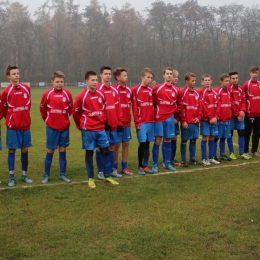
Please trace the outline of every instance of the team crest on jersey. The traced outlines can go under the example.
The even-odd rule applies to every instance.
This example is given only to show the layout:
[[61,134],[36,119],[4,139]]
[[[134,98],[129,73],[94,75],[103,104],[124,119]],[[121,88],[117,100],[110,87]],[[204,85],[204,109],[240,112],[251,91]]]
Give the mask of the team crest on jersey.
[[113,96],[115,97],[115,92],[113,92]]
[[24,93],[24,97],[26,100],[27,96],[27,93]]
[[149,95],[152,96],[152,92],[150,90]]
[[198,94],[197,96],[196,94],[195,99],[198,100],[199,98]]
[[98,98],[98,102],[101,103],[102,103],[102,99],[100,98]]
[[127,97],[130,98],[130,93],[127,93]]
[[175,97],[175,93],[173,91],[172,93],[172,97]]
[[64,102],[66,102],[66,97],[63,97],[62,100]]

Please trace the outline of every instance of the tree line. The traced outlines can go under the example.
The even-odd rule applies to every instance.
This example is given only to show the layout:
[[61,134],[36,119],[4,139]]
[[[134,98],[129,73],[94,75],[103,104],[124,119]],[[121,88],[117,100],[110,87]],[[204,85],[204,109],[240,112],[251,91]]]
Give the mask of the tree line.
[[[128,68],[129,81],[136,85],[140,80],[140,72],[145,67],[150,67],[154,72],[158,81],[162,79],[162,71],[166,66],[170,66],[179,71],[181,76],[188,71],[194,72],[198,77],[197,82],[203,74],[208,73],[212,75],[214,85],[218,85],[218,78],[221,73],[237,70],[242,81],[247,80],[250,66],[260,64],[260,6],[245,7],[241,5],[233,4],[218,7],[208,6],[200,6],[196,0],[189,0],[182,4],[167,4],[161,1],[154,2],[142,14],[129,4],[125,4],[121,9],[115,8],[108,11],[105,4],[101,4],[98,0],[93,0],[82,9],[71,0],[49,0],[39,7],[34,14],[30,14],[27,7],[18,2],[0,2],[0,55],[1,81],[5,81],[5,70],[8,64],[15,64],[20,68],[22,80],[34,82],[43,81],[49,81],[52,73],[56,70],[60,70],[65,73],[67,82],[83,81],[84,73],[89,69],[97,71],[103,65],[108,65],[114,68],[120,66]],[[185,81],[180,78],[180,84]]]

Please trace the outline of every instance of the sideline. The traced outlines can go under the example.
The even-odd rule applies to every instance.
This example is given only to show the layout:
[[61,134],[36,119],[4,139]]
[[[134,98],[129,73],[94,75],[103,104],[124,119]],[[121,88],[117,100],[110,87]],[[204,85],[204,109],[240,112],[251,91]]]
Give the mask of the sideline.
[[[170,175],[182,173],[188,173],[200,171],[215,169],[223,168],[238,167],[251,164],[256,164],[260,163],[260,161],[256,161],[254,162],[244,162],[239,164],[229,165],[222,165],[205,167],[201,166],[199,167],[195,165],[193,169],[189,170],[178,170],[178,169],[182,167],[178,167],[177,166],[177,171],[173,172],[172,171],[168,172],[160,172],[152,174],[146,174],[146,176],[153,176],[166,175]],[[61,182],[44,184],[26,185],[19,186],[9,187],[0,188],[0,191],[10,190],[17,189],[26,189],[38,187],[43,187],[67,185],[80,184],[84,183],[88,183],[88,181],[86,180],[84,181],[67,183]],[[140,176],[136,173],[135,175],[131,176],[125,176],[122,178],[134,178]],[[116,178],[119,179],[121,178]]]

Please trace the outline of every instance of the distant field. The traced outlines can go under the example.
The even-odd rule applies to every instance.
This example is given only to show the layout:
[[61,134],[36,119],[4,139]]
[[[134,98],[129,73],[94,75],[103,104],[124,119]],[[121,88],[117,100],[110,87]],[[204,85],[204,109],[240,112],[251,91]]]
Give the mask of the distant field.
[[[29,151],[29,169],[28,174],[35,182],[29,187],[20,182],[20,151],[16,156],[16,173],[17,185],[13,188],[8,188],[7,151],[5,147],[5,125],[2,119],[2,131],[3,149],[0,153],[0,222],[0,259],[146,259],[166,259],[189,260],[230,259],[243,260],[260,259],[260,213],[259,206],[260,192],[259,173],[260,159],[254,158],[249,161],[238,160],[223,163],[219,166],[202,167],[192,166],[186,169],[179,167],[177,173],[170,173],[160,168],[161,172],[153,175],[141,176],[137,175],[137,142],[134,129],[132,129],[133,139],[130,144],[129,166],[136,174],[132,177],[124,176],[116,187],[97,180],[97,187],[94,191],[87,187],[84,160],[84,152],[81,148],[81,136],[72,119],[70,131],[71,143],[67,151],[67,176],[73,180],[71,184],[61,183],[58,179],[59,172],[58,153],[55,154],[51,171],[51,182],[45,186],[41,184],[43,173],[43,163],[46,151],[45,144],[45,126],[39,112],[39,102],[44,89],[32,89],[32,134],[33,146]],[[82,89],[70,88],[74,99]],[[200,159],[200,142],[197,140],[197,159]],[[236,154],[238,146],[234,145]],[[181,159],[178,151],[177,159]]]

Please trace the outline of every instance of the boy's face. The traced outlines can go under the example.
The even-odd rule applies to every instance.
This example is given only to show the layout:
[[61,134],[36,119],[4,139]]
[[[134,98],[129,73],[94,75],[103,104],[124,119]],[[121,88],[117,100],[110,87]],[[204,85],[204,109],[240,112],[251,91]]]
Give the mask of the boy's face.
[[151,84],[153,77],[154,76],[150,73],[146,73],[144,76],[141,76],[142,82],[142,86],[147,86]]
[[223,81],[220,80],[220,83],[222,87],[227,88],[230,82],[230,78],[227,77],[223,79]]
[[196,77],[192,77],[188,80],[186,80],[186,85],[190,88],[194,88],[194,87],[196,83]]
[[128,77],[127,73],[128,72],[124,71],[123,72],[122,71],[118,77],[117,75],[117,80],[119,84],[125,85],[127,83]]
[[103,71],[100,75],[102,83],[108,84],[111,80],[111,70],[103,70]]
[[163,77],[166,83],[171,84],[173,75],[173,72],[170,70],[166,70],[164,74],[163,73]]
[[257,81],[259,75],[259,71],[254,71],[256,72],[250,72],[250,74],[251,80],[256,81]]
[[178,81],[178,75],[177,74],[173,74],[172,79],[172,84],[176,85]]
[[90,91],[94,91],[95,90],[97,85],[98,85],[98,82],[97,75],[90,75],[88,79],[86,81],[87,87]]
[[238,85],[239,78],[237,73],[236,75],[231,75],[230,78],[230,83],[234,85]]
[[203,81],[202,79],[202,83],[206,88],[210,88],[212,84],[212,81],[210,77],[204,77]]
[[13,69],[11,70],[9,75],[7,75],[7,77],[10,81],[10,83],[14,85],[18,85],[19,83],[19,70],[17,69]]
[[62,90],[62,89],[64,86],[64,78],[56,77],[51,81],[51,82],[53,86],[54,89],[58,91]]

